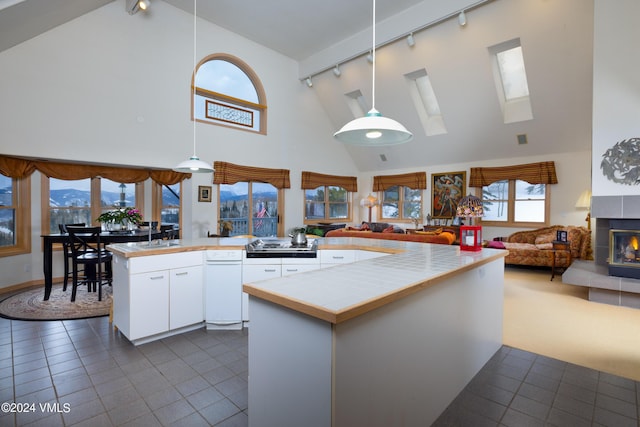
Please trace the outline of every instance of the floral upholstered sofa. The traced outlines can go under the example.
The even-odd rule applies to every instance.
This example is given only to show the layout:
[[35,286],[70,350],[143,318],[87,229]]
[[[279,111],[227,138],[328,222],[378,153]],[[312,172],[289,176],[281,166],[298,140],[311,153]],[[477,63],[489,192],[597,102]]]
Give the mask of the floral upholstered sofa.
[[551,267],[553,261],[552,242],[556,240],[558,230],[567,230],[567,239],[569,243],[569,250],[556,250],[555,267],[567,268],[576,259],[593,260],[593,254],[591,240],[591,231],[584,227],[555,225],[533,230],[514,232],[503,241],[489,242],[488,247],[509,249],[509,254],[505,259],[505,264],[532,266],[542,266]]

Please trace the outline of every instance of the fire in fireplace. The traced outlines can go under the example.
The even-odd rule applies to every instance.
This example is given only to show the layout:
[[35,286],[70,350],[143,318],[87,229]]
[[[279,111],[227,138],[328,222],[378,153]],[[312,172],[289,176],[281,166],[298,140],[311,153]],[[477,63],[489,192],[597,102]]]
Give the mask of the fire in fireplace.
[[640,278],[640,230],[616,229],[609,229],[609,274],[616,276],[636,278]]

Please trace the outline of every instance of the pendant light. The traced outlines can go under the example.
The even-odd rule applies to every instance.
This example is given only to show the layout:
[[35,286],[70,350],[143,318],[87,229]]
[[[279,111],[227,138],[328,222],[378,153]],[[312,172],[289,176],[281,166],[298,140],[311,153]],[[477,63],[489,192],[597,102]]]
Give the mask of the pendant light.
[[193,28],[194,28],[193,71],[194,75],[193,82],[193,100],[194,104],[193,109],[193,155],[189,159],[182,162],[172,169],[175,171],[185,173],[207,173],[214,172],[213,166],[201,160],[196,154],[196,110],[195,106],[196,92],[196,37],[197,5],[197,0],[194,0],[194,23]]
[[364,117],[353,120],[342,127],[339,131],[334,134],[335,138],[344,143],[355,145],[374,146],[382,146],[400,144],[410,141],[413,137],[412,133],[410,132],[401,124],[392,119],[383,117],[375,108],[375,60],[376,56],[375,27],[375,0],[373,0],[373,36],[371,56],[372,58],[372,108]]

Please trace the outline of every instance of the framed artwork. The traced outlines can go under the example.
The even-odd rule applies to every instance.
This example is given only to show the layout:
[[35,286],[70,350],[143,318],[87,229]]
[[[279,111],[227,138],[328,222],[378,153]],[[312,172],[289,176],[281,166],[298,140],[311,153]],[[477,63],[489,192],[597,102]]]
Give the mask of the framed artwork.
[[556,239],[556,241],[563,242],[567,242],[567,231],[563,230],[557,230]]
[[212,187],[210,186],[199,186],[198,189],[198,201],[201,202],[210,202],[212,201],[211,197]]
[[456,217],[456,212],[459,201],[465,196],[466,190],[466,171],[455,172],[432,174],[432,192],[431,209],[433,218],[446,218],[448,219]]

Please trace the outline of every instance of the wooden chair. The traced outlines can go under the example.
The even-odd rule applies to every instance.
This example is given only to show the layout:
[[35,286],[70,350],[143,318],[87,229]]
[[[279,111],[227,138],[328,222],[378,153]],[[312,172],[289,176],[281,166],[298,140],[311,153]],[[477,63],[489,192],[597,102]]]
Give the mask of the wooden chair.
[[160,227],[160,231],[162,234],[162,238],[168,240],[178,239],[177,233],[177,230],[175,230],[173,225],[161,225]]
[[[105,245],[100,240],[101,227],[78,227],[68,226],[67,230],[69,234],[70,245],[72,253],[72,263],[73,269],[72,273],[73,281],[71,301],[75,301],[78,286],[86,284],[89,291],[98,291],[98,300],[102,301],[102,285],[112,283],[111,270],[112,254],[105,249]],[[78,275],[81,267],[85,267],[83,276]]]
[[[69,279],[71,278],[70,264],[73,256],[71,250],[70,244],[70,240],[68,239],[61,245],[63,246],[64,268],[63,291],[66,291]],[[68,226],[83,227],[87,225],[84,223],[75,223],[71,224],[59,224],[59,229],[61,234],[68,234],[67,229]]]

